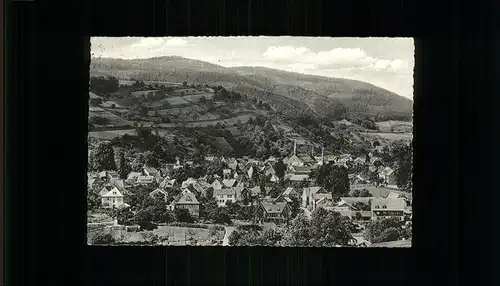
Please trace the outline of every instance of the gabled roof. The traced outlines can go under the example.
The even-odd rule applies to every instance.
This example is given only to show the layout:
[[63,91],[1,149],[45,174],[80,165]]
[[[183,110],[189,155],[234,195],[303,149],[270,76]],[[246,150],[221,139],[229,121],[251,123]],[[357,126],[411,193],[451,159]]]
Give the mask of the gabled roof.
[[298,173],[310,173],[312,170],[313,169],[309,166],[291,166],[291,170],[292,168],[293,172]]
[[123,196],[117,188],[114,188],[105,194],[100,197],[123,197]]
[[227,188],[229,189],[214,189],[213,194],[214,197],[226,195],[234,195],[235,197],[235,190],[231,188]]
[[304,179],[308,180],[309,179],[309,175],[299,174],[293,174],[290,178],[291,181],[303,181]]
[[130,172],[127,177],[127,180],[132,180],[136,179],[141,176],[142,176],[142,173],[140,172]]
[[315,200],[319,200],[325,198],[331,199],[333,198],[331,193],[313,193],[312,195],[312,199]]
[[104,186],[99,193],[100,196],[104,195],[113,190],[114,189],[116,189],[116,187],[112,186],[108,184],[109,185]]
[[261,204],[264,209],[266,213],[282,213],[285,208],[286,208],[287,204],[286,202],[276,202],[272,203],[268,202],[262,202]]
[[157,194],[159,193],[165,196],[169,195],[168,194],[165,190],[158,188],[148,194],[152,197]]
[[197,182],[197,180],[193,178],[189,178],[187,179],[184,181],[183,181],[181,186],[182,188],[186,188],[190,185],[196,182]]
[[224,186],[219,180],[215,179],[212,183],[211,186],[215,189],[220,189]]
[[156,176],[160,175],[160,173],[157,169],[150,167],[144,166],[146,167],[143,167],[144,172],[149,175],[152,176]]
[[256,186],[250,189],[252,195],[259,195],[261,193],[261,189],[260,186]]
[[298,157],[302,162],[306,163],[310,163],[315,161],[314,158],[310,157],[312,156],[308,154],[299,154]]
[[233,187],[235,186],[236,180],[234,179],[225,179],[227,180],[223,180],[222,182],[224,185],[225,186],[231,188],[229,187]]
[[162,188],[173,187],[176,181],[176,179],[171,179],[168,177],[167,177],[160,183],[159,187]]
[[118,188],[119,189],[123,189],[125,188],[125,184],[123,180],[119,179],[113,179],[110,183],[114,186]]
[[374,198],[371,203],[372,205],[372,210],[397,210],[404,211],[406,204],[405,200],[404,199],[396,198]]
[[375,197],[341,197],[340,200],[339,204],[343,202],[348,203],[346,204],[352,205],[357,202],[360,202],[366,204],[370,204],[370,201],[372,201],[377,198]]
[[180,199],[175,203],[178,204],[199,204],[198,200],[197,200],[195,195],[193,193],[189,192],[184,192]]
[[385,167],[380,173],[382,175],[388,176],[392,174],[394,171],[393,169],[389,167]]
[[395,192],[392,192],[388,194],[386,198],[391,199],[397,198],[401,198],[403,196],[399,193]]
[[316,202],[316,206],[318,207],[327,208],[334,208],[335,206],[335,204],[331,198],[323,197]]
[[154,181],[154,177],[152,176],[139,176],[137,179],[137,183],[153,183]]

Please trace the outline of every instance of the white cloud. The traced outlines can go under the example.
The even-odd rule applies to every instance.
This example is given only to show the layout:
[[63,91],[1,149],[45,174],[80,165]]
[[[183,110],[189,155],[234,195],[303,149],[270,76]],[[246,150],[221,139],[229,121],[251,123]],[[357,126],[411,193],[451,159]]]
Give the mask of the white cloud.
[[308,55],[306,54],[310,53],[309,49],[308,49],[304,47],[300,47],[296,48],[291,46],[270,46],[267,50],[263,55],[266,58],[273,60],[282,60],[289,61],[299,56]]
[[262,55],[264,59],[277,62],[288,63],[288,67],[295,69],[335,69],[344,69],[348,70],[357,69],[371,69],[379,71],[399,72],[408,68],[408,63],[400,59],[379,59],[369,56],[362,48],[337,48],[326,51],[313,52],[304,47],[282,46],[270,46]]
[[181,38],[171,38],[173,39],[169,39],[165,42],[164,46],[178,47],[179,46],[189,46],[193,45],[191,44],[186,40]]
[[141,38],[139,42],[131,45],[132,48],[144,48],[155,49],[163,45],[164,44],[164,40],[161,38]]

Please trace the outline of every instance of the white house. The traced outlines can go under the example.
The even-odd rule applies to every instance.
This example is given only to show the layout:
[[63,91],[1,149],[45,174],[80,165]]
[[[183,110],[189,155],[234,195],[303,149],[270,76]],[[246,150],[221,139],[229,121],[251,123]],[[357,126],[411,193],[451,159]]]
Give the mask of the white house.
[[227,202],[231,202],[235,203],[236,201],[236,194],[234,189],[230,188],[231,189],[215,189],[214,188],[213,195],[216,199],[218,207],[225,207]]
[[109,208],[118,207],[124,204],[123,198],[124,198],[123,194],[115,187],[114,187],[106,193],[101,195],[101,204],[103,208]]

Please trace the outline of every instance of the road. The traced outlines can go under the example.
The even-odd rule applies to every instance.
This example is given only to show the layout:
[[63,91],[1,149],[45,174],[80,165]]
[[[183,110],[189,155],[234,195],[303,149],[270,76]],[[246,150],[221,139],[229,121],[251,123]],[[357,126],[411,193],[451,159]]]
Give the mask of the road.
[[225,229],[225,234],[223,240],[223,246],[229,246],[229,237],[231,233],[235,230],[235,227],[226,226]]

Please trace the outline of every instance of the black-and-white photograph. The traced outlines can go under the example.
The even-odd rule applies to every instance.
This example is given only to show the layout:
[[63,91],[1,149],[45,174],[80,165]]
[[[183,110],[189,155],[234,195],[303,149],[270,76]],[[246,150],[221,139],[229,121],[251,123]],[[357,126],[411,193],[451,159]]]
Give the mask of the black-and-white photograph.
[[411,247],[412,232],[413,92],[414,45],[413,38],[251,37],[92,37],[89,86],[87,193],[87,241],[88,245],[239,246],[332,247]]

